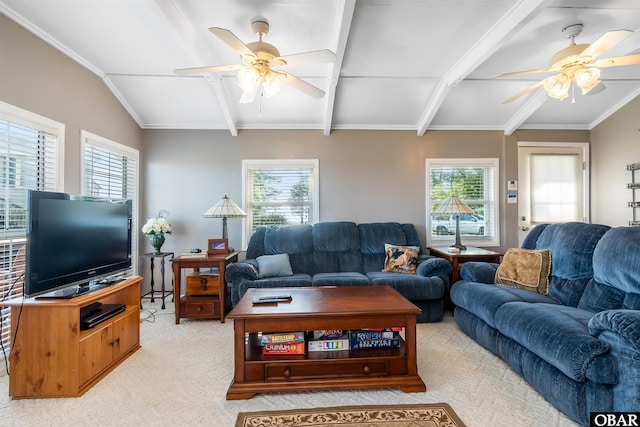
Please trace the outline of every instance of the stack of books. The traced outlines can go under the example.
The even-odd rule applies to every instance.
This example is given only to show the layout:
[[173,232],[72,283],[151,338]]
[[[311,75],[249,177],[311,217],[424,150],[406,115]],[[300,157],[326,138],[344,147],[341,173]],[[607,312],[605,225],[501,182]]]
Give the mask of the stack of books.
[[382,348],[397,348],[401,346],[400,330],[395,328],[388,328],[384,329],[371,329],[349,330],[349,341],[351,350],[371,349]]
[[349,350],[349,337],[347,331],[339,330],[314,330],[309,333],[307,344],[308,350],[309,352],[328,351],[334,351]]
[[303,330],[298,332],[265,333],[261,336],[261,343],[264,355],[282,355],[305,354],[305,334]]

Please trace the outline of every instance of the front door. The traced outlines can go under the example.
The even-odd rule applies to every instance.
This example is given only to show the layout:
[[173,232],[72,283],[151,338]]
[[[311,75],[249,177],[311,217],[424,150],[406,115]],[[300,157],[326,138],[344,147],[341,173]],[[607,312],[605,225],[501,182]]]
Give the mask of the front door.
[[518,233],[520,246],[531,228],[540,223],[560,223],[572,221],[588,222],[588,187],[589,147],[587,143],[550,143],[518,142]]

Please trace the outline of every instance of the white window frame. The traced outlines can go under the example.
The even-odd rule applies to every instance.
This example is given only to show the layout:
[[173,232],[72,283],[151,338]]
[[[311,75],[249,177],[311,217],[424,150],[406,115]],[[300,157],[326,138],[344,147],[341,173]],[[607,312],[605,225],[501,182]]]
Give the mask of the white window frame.
[[132,187],[134,194],[129,197],[132,201],[132,272],[138,272],[139,247],[138,230],[140,229],[138,216],[139,208],[139,188],[140,184],[139,173],[139,159],[140,155],[139,150],[119,143],[81,129],[81,148],[80,152],[81,160],[81,191],[83,195],[90,195],[89,190],[86,185],[86,175],[84,154],[85,148],[89,145],[132,159],[134,163],[133,168],[133,173],[135,180]]
[[312,205],[311,209],[313,218],[311,223],[316,223],[320,221],[319,214],[319,159],[251,159],[242,161],[242,196],[243,210],[248,214],[244,221],[243,234],[242,238],[243,244],[243,248],[246,249],[248,244],[249,239],[252,234],[253,222],[251,216],[251,204],[248,199],[249,195],[249,171],[256,169],[279,169],[298,168],[302,167],[307,168],[312,168],[312,177],[313,181],[312,186]]
[[[0,102],[0,119],[5,121],[57,136],[54,149],[55,159],[49,165],[54,168],[51,172],[51,177],[46,179],[47,185],[40,190],[57,191],[64,191],[64,171],[65,125],[56,121],[1,101]],[[2,316],[2,327],[0,331],[0,340],[4,349],[8,352],[10,348],[10,308],[0,308],[0,316]],[[0,299],[10,299],[23,295],[23,289],[12,289],[12,284],[0,286]],[[10,233],[0,230],[0,240],[20,241],[22,237],[14,232]],[[3,272],[10,277],[23,273],[13,271],[12,261],[8,261],[8,269]],[[26,242],[26,228],[23,235]],[[0,360],[5,358],[0,352]]]
[[456,236],[432,236],[432,218],[431,214],[432,210],[431,183],[431,169],[447,167],[456,168],[488,168],[492,169],[494,173],[493,182],[493,201],[494,223],[492,227],[494,231],[492,236],[463,236],[461,240],[463,244],[478,247],[491,247],[500,246],[500,234],[499,185],[500,179],[499,158],[440,158],[436,159],[426,159],[426,172],[425,176],[426,188],[426,236],[427,246],[438,246],[453,243]]

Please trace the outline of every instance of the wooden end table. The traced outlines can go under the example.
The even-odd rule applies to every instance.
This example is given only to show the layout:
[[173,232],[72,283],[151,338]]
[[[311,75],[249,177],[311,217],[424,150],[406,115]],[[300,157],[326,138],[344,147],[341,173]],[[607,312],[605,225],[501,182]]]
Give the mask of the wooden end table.
[[[219,318],[222,324],[224,323],[225,313],[225,301],[227,288],[224,276],[226,267],[230,263],[237,262],[239,252],[231,252],[233,253],[220,254],[197,257],[185,256],[177,257],[172,259],[172,265],[174,276],[174,287],[175,321],[178,325],[181,318]],[[219,276],[219,290],[218,295],[211,295],[207,296],[201,295],[195,296],[181,295],[181,283],[182,269],[192,269],[197,270],[201,268],[217,268]]]
[[[227,400],[250,399],[257,393],[270,392],[397,387],[406,392],[423,392],[427,388],[417,372],[416,347],[416,316],[421,310],[389,286],[354,286],[330,287],[249,289],[227,317],[234,320],[234,377],[225,396]],[[393,348],[323,352],[308,352],[303,355],[263,355],[258,338],[259,332],[289,332],[293,331],[378,328],[404,327],[405,337],[400,348]],[[291,295],[291,301],[268,304],[252,304],[255,296]]]
[[450,289],[459,279],[459,269],[463,263],[472,261],[477,262],[485,262],[500,263],[502,254],[497,252],[492,251],[476,247],[468,246],[466,250],[461,250],[457,253],[449,252],[449,246],[437,246],[435,247],[428,247],[430,254],[448,260],[452,265],[452,272],[449,277],[450,282],[445,292],[445,298],[444,303],[446,309],[453,310],[453,305],[450,300]]

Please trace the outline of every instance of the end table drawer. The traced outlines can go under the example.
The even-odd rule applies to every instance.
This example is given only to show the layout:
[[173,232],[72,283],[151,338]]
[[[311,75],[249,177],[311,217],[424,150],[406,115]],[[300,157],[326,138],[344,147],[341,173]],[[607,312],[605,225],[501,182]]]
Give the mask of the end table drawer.
[[219,295],[220,279],[218,274],[206,274],[195,272],[186,276],[186,295]]
[[220,315],[220,307],[219,300],[210,298],[189,298],[181,302],[182,310],[186,317],[215,317]]
[[367,361],[359,361],[335,363],[316,363],[294,364],[277,363],[265,365],[265,380],[277,380],[298,379],[318,377],[326,378],[334,376],[337,377],[355,377],[378,376],[384,376],[389,374],[388,364],[386,360],[371,360]]

